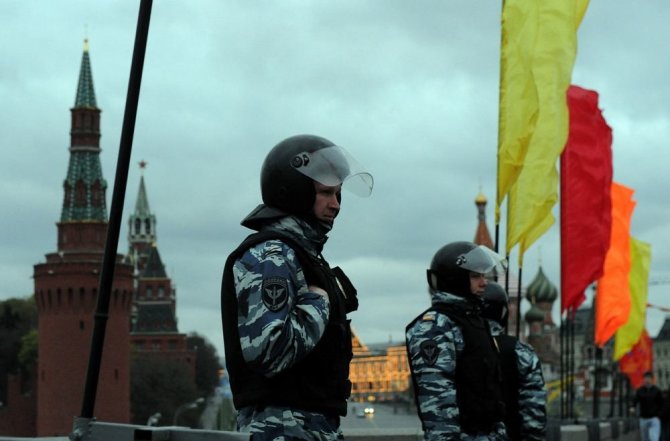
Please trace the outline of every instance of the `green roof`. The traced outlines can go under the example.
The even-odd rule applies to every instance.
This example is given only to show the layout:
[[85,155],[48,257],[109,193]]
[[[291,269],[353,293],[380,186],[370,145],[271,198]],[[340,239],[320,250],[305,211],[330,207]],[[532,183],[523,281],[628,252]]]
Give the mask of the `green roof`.
[[88,40],[85,40],[84,45],[84,52],[83,52],[76,98],[75,103],[75,108],[97,108],[95,93],[93,85],[93,81],[90,64],[90,60],[88,48]]

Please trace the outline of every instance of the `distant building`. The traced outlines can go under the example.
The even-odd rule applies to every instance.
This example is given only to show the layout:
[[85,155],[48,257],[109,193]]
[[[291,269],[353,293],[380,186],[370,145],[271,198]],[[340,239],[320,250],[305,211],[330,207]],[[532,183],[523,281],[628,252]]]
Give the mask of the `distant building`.
[[[187,349],[187,335],[178,331],[176,312],[176,291],[166,272],[157,247],[156,216],[150,211],[144,178],[142,174],[135,209],[129,218],[128,227],[129,250],[127,260],[133,265],[135,278],[134,295],[131,318],[131,339],[133,353],[137,356],[166,357],[184,363],[195,376],[195,351]],[[140,166],[142,173],[147,164],[142,160]]]
[[[39,348],[37,371],[37,403],[35,436],[65,435],[71,432],[73,419],[81,410],[84,385],[88,365],[100,275],[108,226],[105,195],[107,184],[102,175],[100,160],[100,111],[96,103],[87,41],[85,42],[75,103],[71,110],[70,155],[67,175],[63,183],[64,196],[60,220],[57,224],[58,232],[58,251],[46,254],[46,262],[34,265],[35,294],[39,320],[38,324]],[[130,344],[128,329],[133,289],[132,266],[123,261],[123,256],[117,255],[115,266],[95,408],[97,418],[111,422],[128,423],[130,419],[129,352],[118,348],[128,348]]]
[[558,296],[558,291],[555,285],[551,283],[540,266],[535,277],[526,288],[526,298],[531,304],[530,309],[526,312],[525,317],[529,331],[527,338],[527,342],[532,345],[542,364],[544,378],[548,381],[558,377],[560,373],[560,352],[559,329],[553,320],[552,314],[553,304]]
[[410,376],[409,365],[406,350],[405,343],[392,343],[367,346],[361,342],[358,336],[354,334],[352,340],[354,357],[350,366],[350,380],[352,384],[351,401],[390,401],[403,397],[408,398]]
[[[57,224],[57,251],[46,254],[46,261],[34,265],[35,302],[38,310],[38,359],[35,379],[27,379],[10,376],[8,380],[7,401],[0,406],[0,434],[18,437],[46,437],[69,435],[72,431],[74,417],[80,415],[98,297],[98,290],[108,226],[106,203],[107,184],[103,176],[100,161],[100,111],[96,102],[87,40],[85,41],[75,102],[71,110],[70,153],[67,175],[63,183],[64,195],[60,220]],[[95,418],[107,422],[130,423],[130,353],[171,358],[184,363],[195,372],[195,354],[186,348],[186,336],[178,332],[176,314],[176,296],[171,280],[166,273],[156,245],[156,219],[149,209],[144,180],[142,176],[135,210],[129,221],[129,254],[116,257],[95,406]]]
[[666,316],[665,320],[657,336],[653,339],[654,369],[657,385],[665,390],[670,388],[670,317]]

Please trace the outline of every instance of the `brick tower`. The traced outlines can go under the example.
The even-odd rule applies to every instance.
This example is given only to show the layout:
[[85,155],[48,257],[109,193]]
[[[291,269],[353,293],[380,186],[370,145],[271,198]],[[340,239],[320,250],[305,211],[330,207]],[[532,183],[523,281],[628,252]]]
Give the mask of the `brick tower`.
[[[61,217],[57,225],[58,235],[57,252],[46,253],[46,262],[34,265],[35,292],[39,318],[38,324],[39,344],[37,382],[37,436],[68,435],[72,430],[73,418],[80,414],[90,348],[107,229],[106,194],[107,184],[102,175],[100,160],[100,110],[96,104],[87,41],[85,40],[75,104],[71,110],[70,155],[67,176],[63,184],[64,196]],[[123,262],[123,256],[117,256],[95,407],[95,417],[103,421],[127,423],[130,419],[129,355],[129,322],[133,285],[132,266]]]
[[156,216],[150,211],[144,177],[146,162],[140,161],[141,175],[140,184],[134,212],[130,216],[128,224],[129,259],[135,268],[135,295],[131,317],[131,343],[134,354],[152,357],[166,357],[183,363],[195,377],[195,351],[187,349],[187,335],[178,331],[176,312],[176,291],[166,271],[157,246]]

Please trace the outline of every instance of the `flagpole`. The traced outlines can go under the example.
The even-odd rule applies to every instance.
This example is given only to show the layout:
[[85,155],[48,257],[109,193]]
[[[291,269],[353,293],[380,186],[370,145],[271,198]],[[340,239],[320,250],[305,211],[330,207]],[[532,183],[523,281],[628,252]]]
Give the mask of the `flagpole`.
[[565,319],[563,314],[561,313],[560,317],[559,340],[559,391],[560,389],[559,398],[559,408],[560,420],[562,421],[565,417],[564,407],[565,401],[563,396],[566,389],[565,388],[564,374],[565,374],[564,364],[565,360],[564,354],[565,344],[564,345],[565,329],[564,327],[565,323]]
[[576,368],[575,363],[575,351],[576,331],[575,333],[576,325],[576,309],[574,306],[571,311],[570,318],[569,330],[570,334],[570,365],[569,372],[571,380],[570,390],[571,396],[571,414],[577,424],[577,416],[575,410],[575,390],[574,381]]
[[[496,195],[495,218],[495,223],[494,234],[495,238],[494,243],[494,251],[498,254],[499,246],[499,236],[500,212],[500,207],[502,203],[502,198],[499,197],[500,185],[499,178],[500,180],[500,142],[501,136],[500,132],[501,128],[501,111],[500,107],[502,88],[501,88],[503,73],[503,62],[502,51],[503,35],[502,16],[505,4],[505,0],[502,0],[501,5],[501,15],[500,35],[499,80],[499,103],[498,110],[499,108],[498,121],[498,134],[496,158],[497,158],[496,181]],[[507,289],[507,282],[506,285],[506,292],[510,292]]]
[[517,293],[517,306],[516,329],[516,337],[520,340],[521,312],[521,294],[522,272],[522,266],[520,263],[519,268],[518,278]]

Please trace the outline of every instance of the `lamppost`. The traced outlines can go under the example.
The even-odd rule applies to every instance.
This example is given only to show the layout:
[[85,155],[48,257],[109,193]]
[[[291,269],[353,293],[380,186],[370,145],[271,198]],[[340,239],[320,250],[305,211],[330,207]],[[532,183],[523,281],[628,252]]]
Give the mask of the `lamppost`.
[[191,402],[185,403],[181,405],[176,409],[173,420],[173,426],[177,426],[178,419],[180,415],[183,411],[196,408],[200,404],[204,403],[205,399],[204,397],[201,397]]

